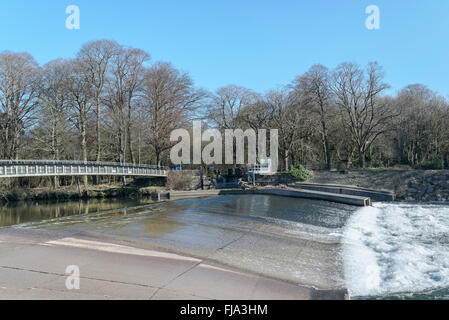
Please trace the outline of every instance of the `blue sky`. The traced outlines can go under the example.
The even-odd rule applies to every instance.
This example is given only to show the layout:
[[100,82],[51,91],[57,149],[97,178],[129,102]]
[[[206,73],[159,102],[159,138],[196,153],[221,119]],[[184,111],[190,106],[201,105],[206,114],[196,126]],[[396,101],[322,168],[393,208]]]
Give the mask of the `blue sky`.
[[[378,61],[385,69],[387,82],[392,86],[392,94],[408,84],[422,83],[446,96],[449,95],[449,1],[445,0],[420,1],[416,0],[259,0],[176,0],[160,1],[136,0],[116,1],[94,0],[0,0],[0,50],[25,51],[31,53],[41,65],[57,57],[73,57],[84,42],[97,39],[113,39],[123,44],[143,49],[150,53],[153,61],[160,60],[172,62],[175,66],[190,73],[197,86],[212,90],[230,84],[241,85],[261,92],[287,84],[297,75],[303,73],[313,64],[320,63],[332,68],[341,62],[348,61],[364,64],[370,61]],[[381,30],[369,30],[365,28],[365,8],[372,3],[380,8]],[[65,28],[66,6],[76,4],[81,12],[81,30],[69,30]]]

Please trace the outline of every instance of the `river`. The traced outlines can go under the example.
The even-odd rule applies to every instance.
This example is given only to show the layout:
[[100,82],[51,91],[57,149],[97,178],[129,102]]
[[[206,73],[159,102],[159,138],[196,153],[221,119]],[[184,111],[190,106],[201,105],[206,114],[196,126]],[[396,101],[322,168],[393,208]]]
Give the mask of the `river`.
[[60,229],[133,242],[137,244],[173,251],[220,262],[232,266],[288,281],[326,289],[348,287],[352,297],[362,299],[449,298],[449,206],[438,204],[408,204],[378,203],[371,207],[361,208],[321,201],[288,198],[264,195],[229,195],[216,197],[159,202],[148,200],[94,200],[84,201],[11,203],[3,206],[0,212],[0,227]]
[[378,203],[370,207],[363,208],[354,213],[345,226],[343,239],[345,275],[346,283],[353,296],[360,298],[385,299],[449,299],[449,206],[445,204],[416,204],[394,203]]

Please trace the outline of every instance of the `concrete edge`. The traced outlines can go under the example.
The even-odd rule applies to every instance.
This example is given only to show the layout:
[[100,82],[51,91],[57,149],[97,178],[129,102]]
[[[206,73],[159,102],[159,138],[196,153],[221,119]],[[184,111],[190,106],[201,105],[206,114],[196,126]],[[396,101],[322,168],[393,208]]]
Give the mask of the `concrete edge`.
[[339,194],[319,191],[311,190],[294,189],[290,188],[286,189],[274,188],[266,188],[264,189],[249,190],[233,189],[207,190],[187,191],[170,191],[170,198],[190,198],[221,195],[234,194],[261,194],[281,196],[310,199],[321,200],[352,205],[359,206],[371,206],[371,198],[362,196],[343,194]]
[[344,194],[369,197],[373,200],[378,201],[396,201],[396,196],[393,191],[379,190],[364,188],[350,186],[325,184],[301,183],[297,183],[293,186],[303,189],[319,191],[340,194]]

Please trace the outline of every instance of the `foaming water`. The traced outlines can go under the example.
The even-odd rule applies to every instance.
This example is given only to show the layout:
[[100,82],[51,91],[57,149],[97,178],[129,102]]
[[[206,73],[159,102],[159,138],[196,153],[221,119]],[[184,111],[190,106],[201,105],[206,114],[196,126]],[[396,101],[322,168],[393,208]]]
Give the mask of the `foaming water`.
[[440,291],[440,296],[446,295],[449,284],[449,206],[432,204],[395,204],[379,203],[371,207],[362,208],[350,217],[344,229],[343,238],[344,271],[347,286],[353,296],[378,296],[407,297],[432,295],[432,292]]

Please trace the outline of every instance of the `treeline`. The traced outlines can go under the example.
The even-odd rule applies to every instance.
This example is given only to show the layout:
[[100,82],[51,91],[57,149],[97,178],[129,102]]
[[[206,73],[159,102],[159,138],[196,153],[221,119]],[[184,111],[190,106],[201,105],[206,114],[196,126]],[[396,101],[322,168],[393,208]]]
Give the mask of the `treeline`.
[[376,62],[364,67],[351,63],[343,63],[333,70],[320,65],[313,66],[285,87],[262,94],[231,84],[212,93],[196,87],[188,74],[165,62],[152,62],[148,53],[142,50],[123,46],[109,39],[85,43],[74,59],[56,59],[40,67],[29,53],[0,52],[0,158],[5,159],[72,159],[96,161],[110,161],[170,165],[169,150],[173,144],[169,139],[171,131],[178,128],[191,128],[191,119],[204,119],[207,124],[222,129],[279,128],[279,146],[281,170],[301,163],[316,168],[388,167],[396,165],[406,165],[416,168],[447,168],[449,155],[449,108],[447,100],[424,86],[418,84],[407,86],[395,96],[388,96],[383,70]]

